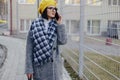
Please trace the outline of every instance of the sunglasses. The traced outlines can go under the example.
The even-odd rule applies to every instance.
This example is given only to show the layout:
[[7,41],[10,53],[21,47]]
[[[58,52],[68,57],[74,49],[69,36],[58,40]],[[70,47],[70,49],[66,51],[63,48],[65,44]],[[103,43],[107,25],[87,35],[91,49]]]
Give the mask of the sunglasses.
[[47,9],[53,10],[57,11],[57,8],[55,7],[48,7]]

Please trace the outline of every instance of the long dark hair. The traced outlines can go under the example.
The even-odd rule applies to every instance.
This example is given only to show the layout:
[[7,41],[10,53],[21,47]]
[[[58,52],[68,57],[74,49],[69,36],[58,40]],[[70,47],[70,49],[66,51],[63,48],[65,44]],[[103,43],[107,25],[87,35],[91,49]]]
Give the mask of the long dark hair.
[[[46,8],[41,15],[42,17],[48,20],[47,12],[47,8]],[[52,18],[58,20],[59,19],[59,15],[57,11],[56,12],[55,16],[56,17]]]

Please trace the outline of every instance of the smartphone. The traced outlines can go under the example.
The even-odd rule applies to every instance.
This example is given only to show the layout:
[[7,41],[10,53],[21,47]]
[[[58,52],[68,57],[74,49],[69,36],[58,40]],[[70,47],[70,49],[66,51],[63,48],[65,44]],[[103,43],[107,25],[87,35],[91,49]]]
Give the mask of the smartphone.
[[59,19],[59,15],[57,11],[55,17],[57,21]]

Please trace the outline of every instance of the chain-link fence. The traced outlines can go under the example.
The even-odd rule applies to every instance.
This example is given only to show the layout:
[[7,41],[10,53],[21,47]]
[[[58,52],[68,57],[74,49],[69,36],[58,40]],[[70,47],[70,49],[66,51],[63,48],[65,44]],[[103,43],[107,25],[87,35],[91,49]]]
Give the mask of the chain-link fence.
[[[81,71],[84,80],[120,80],[120,0],[83,0],[85,1],[84,5],[80,3],[80,5],[78,4],[66,4],[67,2],[62,6],[61,5],[62,13],[63,17],[66,24],[66,28],[68,33],[68,41],[67,45],[64,46],[63,52],[63,56],[68,62],[71,65],[75,72],[79,74],[81,78]],[[79,27],[78,23],[80,22],[78,21],[82,21],[80,25],[83,25]],[[83,10],[78,10],[81,6]],[[71,0],[64,0],[69,2]],[[80,15],[80,19],[78,15]],[[78,17],[77,19],[76,16]]]

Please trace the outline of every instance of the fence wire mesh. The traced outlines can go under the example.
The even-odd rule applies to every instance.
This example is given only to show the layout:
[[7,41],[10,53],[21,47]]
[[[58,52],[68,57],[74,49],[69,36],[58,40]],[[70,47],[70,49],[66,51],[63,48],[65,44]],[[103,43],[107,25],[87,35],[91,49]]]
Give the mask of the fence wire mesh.
[[[83,79],[86,80],[120,80],[120,0],[86,0],[86,4],[82,6],[78,4],[81,4],[79,3],[72,2],[72,0],[65,0],[66,2],[63,6],[61,6],[63,17],[64,15],[64,20],[66,25],[66,29],[68,34],[68,43],[64,47],[62,55],[68,62],[72,67],[77,74],[79,75],[79,71],[80,65],[84,66],[83,67]],[[81,14],[78,9],[80,9],[80,7],[84,7],[85,8],[84,21],[84,26],[80,26],[81,27],[83,27],[84,35],[84,41],[82,47],[84,50],[84,63],[82,64],[80,64],[79,63],[80,48],[81,48],[80,45],[81,35],[80,37],[81,31],[79,35],[79,21],[81,21],[79,16],[76,16]],[[70,2],[67,4],[67,1]]]

